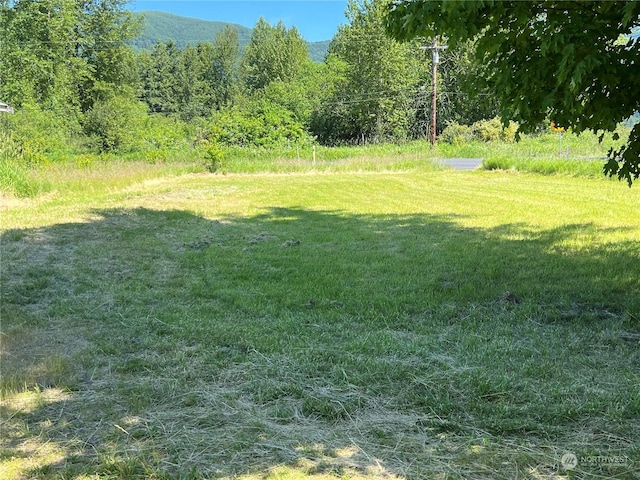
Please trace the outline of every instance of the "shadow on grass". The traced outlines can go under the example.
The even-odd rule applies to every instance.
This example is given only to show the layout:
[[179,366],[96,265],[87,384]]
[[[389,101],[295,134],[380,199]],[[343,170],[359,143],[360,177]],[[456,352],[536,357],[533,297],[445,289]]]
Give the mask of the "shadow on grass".
[[[111,478],[191,478],[242,475],[297,477],[307,475],[422,478],[440,476],[494,478],[557,474],[563,448],[585,455],[616,453],[640,461],[637,450],[640,403],[637,393],[640,296],[640,253],[637,243],[608,241],[609,234],[588,223],[541,231],[522,224],[482,230],[462,227],[455,216],[401,215],[371,216],[290,208],[271,208],[256,217],[207,219],[184,211],[100,210],[90,222],[4,232],[2,236],[2,461],[7,475],[48,478],[60,474],[66,479],[88,473]],[[586,473],[632,476],[630,463],[596,466]]]

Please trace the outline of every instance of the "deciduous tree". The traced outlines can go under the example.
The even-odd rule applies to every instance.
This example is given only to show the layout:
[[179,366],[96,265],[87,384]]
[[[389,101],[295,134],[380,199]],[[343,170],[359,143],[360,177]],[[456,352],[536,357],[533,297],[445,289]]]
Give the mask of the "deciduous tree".
[[316,112],[314,126],[320,139],[327,142],[364,140],[368,141],[401,140],[409,136],[416,110],[415,96],[419,86],[423,84],[427,66],[418,59],[418,45],[406,45],[391,39],[385,33],[383,21],[385,0],[367,0],[359,2],[352,0],[348,4],[346,15],[349,23],[340,27],[330,46],[327,62],[334,81],[326,90],[333,95],[326,100],[321,112]]
[[214,39],[212,63],[205,78],[212,84],[215,91],[215,102],[217,109],[229,104],[232,100],[237,88],[237,77],[239,50],[240,50],[238,32],[228,25],[224,30],[218,33]]
[[71,116],[79,110],[86,113],[97,100],[103,100],[115,94],[122,96],[126,89],[133,96],[137,75],[130,46],[126,42],[136,36],[139,26],[130,13],[124,10],[127,0],[17,0],[10,2],[3,0],[0,9],[0,97],[18,107],[24,104],[34,104],[42,108],[63,112]]
[[76,78],[87,76],[87,66],[76,58],[74,49],[76,37],[74,30],[79,21],[79,12],[71,0],[19,0],[11,4],[5,0],[0,7],[0,97],[5,101],[17,107],[27,104],[35,104],[52,108],[64,106],[68,109],[77,101]]
[[[470,39],[476,39],[479,59],[486,67],[485,76],[500,100],[503,120],[517,120],[525,132],[550,119],[579,133],[587,129],[598,132],[614,131],[619,123],[640,110],[640,65],[638,54],[640,43],[632,32],[640,23],[640,2],[610,1],[500,1],[394,0],[388,6],[387,29],[397,40],[408,40],[420,37],[446,36],[451,46]],[[631,183],[640,176],[640,123],[632,129],[627,144],[610,153],[604,171]]]
[[286,82],[293,80],[308,57],[308,50],[306,44],[296,28],[287,29],[284,23],[280,22],[275,26],[271,26],[264,18],[260,18],[254,27],[250,42],[247,46],[242,61],[242,77],[247,88],[251,92],[265,88],[270,82],[278,80]]

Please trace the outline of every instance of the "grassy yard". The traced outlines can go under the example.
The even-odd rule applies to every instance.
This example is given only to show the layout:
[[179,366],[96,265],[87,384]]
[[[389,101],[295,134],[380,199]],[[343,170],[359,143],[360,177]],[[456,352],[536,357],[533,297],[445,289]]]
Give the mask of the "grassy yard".
[[194,479],[203,478],[274,479],[391,479],[640,478],[640,188],[612,181],[506,172],[396,171],[348,171],[211,175],[170,171],[150,166],[49,172],[50,192],[33,199],[2,202],[0,479]]

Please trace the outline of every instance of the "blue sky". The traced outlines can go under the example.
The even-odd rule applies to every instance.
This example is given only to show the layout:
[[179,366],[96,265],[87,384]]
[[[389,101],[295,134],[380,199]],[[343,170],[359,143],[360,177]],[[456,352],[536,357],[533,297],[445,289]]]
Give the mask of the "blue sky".
[[258,19],[262,16],[271,24],[275,24],[281,20],[289,27],[296,26],[304,38],[308,41],[330,40],[337,31],[338,26],[346,23],[345,13],[347,0],[191,0],[184,1],[164,0],[157,1],[133,0],[128,7],[134,11],[153,10],[166,12],[188,17],[235,23],[249,27],[253,27]]

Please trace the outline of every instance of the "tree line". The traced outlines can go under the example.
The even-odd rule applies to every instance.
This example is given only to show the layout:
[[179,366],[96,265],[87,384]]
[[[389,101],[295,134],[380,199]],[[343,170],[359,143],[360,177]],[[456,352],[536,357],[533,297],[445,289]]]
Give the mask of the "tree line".
[[[312,62],[305,42],[297,29],[259,19],[253,29],[248,46],[241,52],[236,32],[230,27],[219,33],[213,42],[178,48],[174,41],[158,42],[151,49],[136,50],[131,43],[141,33],[141,20],[126,10],[127,0],[0,0],[0,100],[13,106],[17,114],[0,116],[4,151],[10,147],[30,161],[71,149],[89,152],[160,152],[173,142],[207,142],[222,145],[269,147],[297,142],[317,142],[328,145],[376,142],[398,142],[424,137],[429,127],[431,106],[431,52],[422,48],[425,40],[418,39],[402,43],[392,39],[385,30],[386,0],[349,1],[345,21],[332,40],[324,63]],[[488,86],[483,86],[473,41],[466,41],[448,50],[439,66],[438,82],[439,98],[438,130],[450,122],[468,124],[496,116],[500,106]]]

